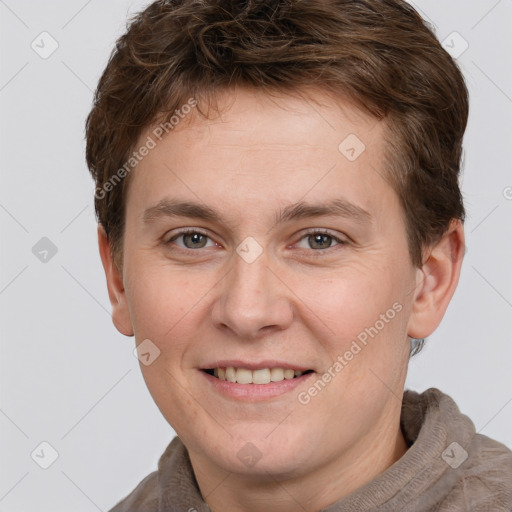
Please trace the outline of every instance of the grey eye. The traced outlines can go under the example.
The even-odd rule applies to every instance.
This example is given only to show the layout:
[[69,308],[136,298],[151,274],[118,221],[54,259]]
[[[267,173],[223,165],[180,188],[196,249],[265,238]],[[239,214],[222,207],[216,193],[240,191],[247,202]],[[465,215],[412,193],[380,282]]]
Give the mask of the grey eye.
[[307,236],[308,244],[311,249],[326,249],[330,247],[334,239],[333,237],[327,234],[313,234]]
[[201,248],[205,247],[208,239],[208,237],[200,233],[187,233],[179,236],[183,238],[184,246],[190,249]]

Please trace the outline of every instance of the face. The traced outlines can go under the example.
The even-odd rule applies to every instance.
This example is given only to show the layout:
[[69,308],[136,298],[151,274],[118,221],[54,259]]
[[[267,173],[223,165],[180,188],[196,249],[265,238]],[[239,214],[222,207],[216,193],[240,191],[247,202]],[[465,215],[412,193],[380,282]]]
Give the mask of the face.
[[[221,114],[206,120],[193,109],[170,133],[158,141],[151,126],[141,137],[140,146],[151,136],[157,143],[134,169],[127,197],[122,283],[125,307],[116,313],[132,326],[138,345],[144,341],[155,361],[141,367],[147,386],[161,412],[186,445],[195,465],[251,475],[303,475],[328,466],[341,458],[354,461],[373,449],[378,436],[397,425],[409,353],[408,331],[419,270],[411,264],[402,212],[396,193],[384,178],[384,124],[362,113],[342,99],[335,100],[317,91],[315,103],[298,95],[270,96],[243,89],[219,95]],[[289,369],[305,372],[291,379]]]

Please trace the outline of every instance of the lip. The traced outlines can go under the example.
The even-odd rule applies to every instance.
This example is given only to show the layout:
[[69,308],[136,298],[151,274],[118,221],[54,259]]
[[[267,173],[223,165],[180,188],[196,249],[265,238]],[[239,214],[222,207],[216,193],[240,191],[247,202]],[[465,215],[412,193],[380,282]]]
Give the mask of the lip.
[[[199,369],[199,371],[204,377],[214,390],[222,395],[239,400],[254,402],[265,401],[291,392],[317,373],[314,372],[308,373],[292,379],[287,379],[277,382],[272,382],[268,384],[244,384],[232,383],[228,381],[221,380]],[[292,368],[290,365],[286,368]]]
[[256,362],[252,362],[239,360],[219,360],[209,364],[201,366],[201,370],[232,367],[237,368],[244,368],[250,370],[266,369],[277,368],[290,369],[302,371],[313,370],[312,368],[299,365],[296,365],[281,361],[275,360],[264,360]]

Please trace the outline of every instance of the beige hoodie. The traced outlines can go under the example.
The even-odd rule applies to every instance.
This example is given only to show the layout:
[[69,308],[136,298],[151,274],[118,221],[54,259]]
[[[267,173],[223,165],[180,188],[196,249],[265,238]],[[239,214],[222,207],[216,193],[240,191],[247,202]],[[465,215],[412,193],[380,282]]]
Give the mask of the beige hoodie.
[[[409,449],[402,457],[376,478],[344,498],[319,512],[512,512],[512,452],[502,444],[476,432],[473,422],[460,412],[454,400],[434,387],[420,394],[410,390],[405,391],[402,405],[401,424]],[[114,507],[110,512],[212,512],[202,498],[194,476],[187,450],[179,438],[175,436],[158,462],[158,470],[147,476],[132,493]]]

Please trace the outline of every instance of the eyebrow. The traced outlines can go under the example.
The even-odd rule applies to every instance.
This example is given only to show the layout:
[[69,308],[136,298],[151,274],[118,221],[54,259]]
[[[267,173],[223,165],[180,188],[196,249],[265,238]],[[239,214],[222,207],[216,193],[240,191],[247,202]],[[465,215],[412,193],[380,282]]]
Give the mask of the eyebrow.
[[[325,203],[319,204],[313,204],[302,201],[287,206],[276,215],[274,220],[276,225],[300,219],[324,216],[336,216],[352,219],[361,224],[368,224],[372,222],[372,217],[370,213],[359,206],[343,199],[335,199]],[[159,203],[145,210],[142,217],[145,224],[150,224],[161,218],[172,217],[187,217],[200,219],[220,223],[225,223],[221,215],[211,208],[198,203],[185,201],[175,201],[168,199],[162,199]]]

